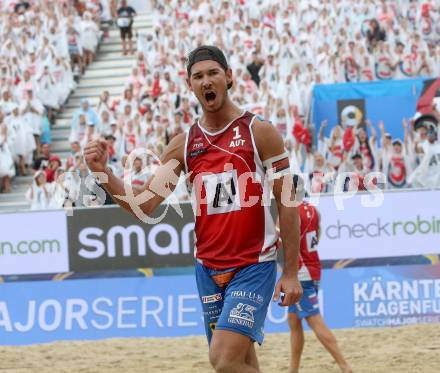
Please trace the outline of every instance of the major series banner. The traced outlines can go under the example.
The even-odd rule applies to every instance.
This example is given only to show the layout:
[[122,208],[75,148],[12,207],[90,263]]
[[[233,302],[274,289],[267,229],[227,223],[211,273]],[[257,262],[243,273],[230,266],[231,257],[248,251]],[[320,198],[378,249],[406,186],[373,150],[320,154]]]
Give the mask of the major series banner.
[[[194,276],[183,275],[145,278],[95,279],[78,280],[5,283],[0,285],[0,345],[23,345],[61,340],[91,340],[120,337],[172,337],[204,334],[201,307]],[[409,266],[377,267],[323,270],[320,295],[320,309],[330,328],[380,327],[440,322],[440,265],[413,265]],[[271,302],[265,325],[266,333],[287,332],[287,309]],[[246,292],[242,292],[242,302],[246,303]],[[251,322],[252,314],[247,316]]]

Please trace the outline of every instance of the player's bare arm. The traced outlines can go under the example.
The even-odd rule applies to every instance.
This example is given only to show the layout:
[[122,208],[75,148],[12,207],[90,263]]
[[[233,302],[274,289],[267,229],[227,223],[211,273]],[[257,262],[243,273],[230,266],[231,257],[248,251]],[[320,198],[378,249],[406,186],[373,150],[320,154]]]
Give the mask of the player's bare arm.
[[[151,215],[156,208],[173,192],[176,186],[181,172],[184,168],[184,152],[185,134],[180,134],[174,137],[165,149],[161,159],[161,164],[157,169],[154,175],[149,178],[144,187],[129,186],[124,184],[124,181],[114,175],[110,168],[107,165],[107,143],[103,140],[95,140],[88,143],[84,150],[84,156],[87,164],[90,169],[99,179],[106,190],[114,199],[119,205],[131,213],[135,214],[134,207],[137,206],[147,215]],[[132,190],[133,194],[131,198],[127,197],[126,190]]]
[[[273,193],[276,201],[279,216],[280,234],[284,251],[284,264],[283,273],[275,288],[274,300],[278,301],[281,291],[286,295],[280,305],[287,306],[296,303],[300,298],[302,294],[302,289],[297,277],[298,273],[299,233],[299,218],[297,208],[290,203],[285,203],[294,200],[294,195],[293,178],[289,171],[289,165],[282,138],[275,128],[268,122],[256,120],[252,128],[256,145],[260,158],[268,171],[273,173]],[[268,161],[272,166],[267,165]]]

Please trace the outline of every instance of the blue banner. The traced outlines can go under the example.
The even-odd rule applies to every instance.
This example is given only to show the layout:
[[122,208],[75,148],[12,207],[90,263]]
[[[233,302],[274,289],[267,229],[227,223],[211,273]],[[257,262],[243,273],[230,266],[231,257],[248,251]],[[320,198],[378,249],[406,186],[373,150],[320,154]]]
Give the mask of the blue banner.
[[324,133],[328,137],[331,130],[336,124],[343,124],[344,118],[358,114],[359,120],[369,119],[378,132],[378,122],[383,120],[387,131],[395,138],[403,138],[402,119],[415,117],[417,101],[422,92],[424,79],[409,79],[405,80],[378,81],[354,83],[324,84],[315,86],[313,90],[312,115],[311,119],[318,131],[323,120],[328,120],[328,125]]
[[[19,345],[48,342],[58,340],[88,340],[118,337],[168,337],[204,334],[201,307],[193,276],[182,275],[145,278],[91,279],[79,280],[6,283],[0,285],[0,345]],[[440,265],[415,265],[409,266],[355,268],[323,271],[322,287],[320,293],[320,306],[325,319],[330,328],[375,327],[435,322],[440,322]],[[265,328],[266,332],[288,332],[286,309],[271,302]]]

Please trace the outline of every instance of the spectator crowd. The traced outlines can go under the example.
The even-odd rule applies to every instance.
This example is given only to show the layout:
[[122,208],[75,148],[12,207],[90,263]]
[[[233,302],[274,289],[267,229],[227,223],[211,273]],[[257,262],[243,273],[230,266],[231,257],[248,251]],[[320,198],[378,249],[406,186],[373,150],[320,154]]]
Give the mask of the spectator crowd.
[[[71,170],[88,175],[80,151],[89,140],[101,137],[109,142],[109,163],[120,177],[129,173],[134,184],[142,185],[157,165],[157,158],[174,135],[187,131],[200,112],[197,102],[186,87],[186,57],[189,51],[202,44],[214,44],[224,50],[234,74],[234,82],[230,92],[233,100],[243,108],[270,120],[279,130],[291,155],[291,171],[305,175],[308,192],[328,192],[334,190],[337,177],[342,171],[357,174],[356,180],[342,179],[343,189],[356,188],[362,190],[370,186],[389,188],[440,186],[440,181],[434,178],[428,183],[422,181],[431,170],[426,165],[427,157],[438,144],[437,126],[415,126],[411,117],[402,121],[402,138],[391,138],[386,129],[388,123],[380,123],[378,134],[368,119],[354,127],[344,127],[339,124],[322,122],[318,133],[308,119],[314,84],[440,76],[440,5],[437,1],[335,0],[283,0],[275,2],[268,0],[247,1],[166,0],[153,2],[153,30],[137,34],[137,51],[134,64],[122,97],[112,97],[104,90],[96,107],[91,107],[86,99],[73,117],[70,138],[72,153],[64,167],[46,153],[45,159],[54,169]],[[70,62],[83,69],[88,60],[87,54],[79,63],[69,44],[70,60],[64,55],[48,63],[40,63],[43,73],[61,65],[74,82]],[[39,108],[58,109],[68,85],[53,91],[58,97],[39,99],[37,92],[30,98],[36,102],[36,110],[28,109],[28,115],[36,116]],[[59,20],[54,32],[67,33],[79,16],[72,7],[59,4],[56,8],[65,18],[65,23]],[[51,56],[50,48],[57,50],[52,39],[40,43],[46,52],[35,52],[33,59]],[[132,167],[125,168],[128,154],[136,148],[148,149],[148,153],[135,157]],[[81,22],[94,22],[99,14],[99,10],[83,12]],[[367,173],[380,170],[385,176],[385,181],[378,177],[366,178]],[[327,139],[323,133],[326,126],[331,126],[331,134]],[[32,136],[23,136],[22,143],[32,143]],[[186,198],[183,186],[177,194],[180,199]],[[90,27],[85,32],[99,34],[99,29]],[[440,104],[433,110],[440,119]],[[32,84],[41,85],[40,81],[33,76]],[[15,119],[12,109],[7,121]],[[114,18],[122,12],[112,11]],[[45,19],[41,25],[51,24]],[[39,15],[50,19],[50,14]],[[51,83],[50,77],[43,81]]]
[[[51,143],[50,127],[55,123],[55,114],[63,111],[64,104],[75,87],[87,64],[91,62],[101,36],[100,25],[101,19],[106,18],[106,8],[102,5],[108,3],[95,0],[83,4],[73,1],[40,0],[42,1],[0,1],[0,151],[0,191],[7,193],[10,189],[10,179],[16,175],[32,174],[37,170],[36,165],[43,154],[43,147]],[[42,176],[36,175],[36,180],[42,180]],[[38,189],[37,182],[34,189]]]

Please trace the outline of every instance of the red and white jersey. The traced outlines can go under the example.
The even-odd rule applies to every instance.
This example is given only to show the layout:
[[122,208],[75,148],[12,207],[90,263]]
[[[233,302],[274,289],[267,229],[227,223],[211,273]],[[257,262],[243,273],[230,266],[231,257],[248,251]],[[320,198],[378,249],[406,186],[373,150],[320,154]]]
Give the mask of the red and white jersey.
[[246,266],[260,262],[275,260],[278,238],[273,219],[270,213],[270,190],[265,181],[265,170],[255,145],[252,128],[256,116],[249,112],[245,112],[221,130],[214,133],[207,131],[197,122],[191,126],[186,138],[185,149],[185,170],[190,175],[187,180],[191,192],[195,218],[195,255],[198,261],[210,268],[221,269]]
[[318,239],[318,235],[320,220],[318,212],[316,208],[305,201],[298,206],[298,210],[300,219],[300,252],[298,264],[299,272],[298,277],[300,281],[320,280],[321,274],[321,268],[320,261],[317,249]]

